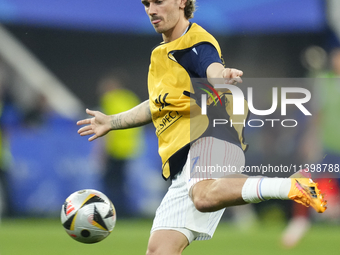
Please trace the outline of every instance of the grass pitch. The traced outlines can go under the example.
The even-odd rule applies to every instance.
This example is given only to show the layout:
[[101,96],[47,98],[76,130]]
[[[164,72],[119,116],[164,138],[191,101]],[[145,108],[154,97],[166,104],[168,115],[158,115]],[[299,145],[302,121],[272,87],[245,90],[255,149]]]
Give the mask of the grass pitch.
[[[126,255],[145,254],[147,243],[152,222],[152,220],[128,220],[118,219],[117,224],[111,235],[101,242],[96,244],[85,244],[79,243],[71,239],[66,233],[60,223],[58,219],[4,219],[0,226],[0,255],[46,255],[75,254],[79,255],[110,254]],[[193,242],[183,253],[185,255],[213,254],[215,255],[224,254],[242,255],[247,254],[276,255],[287,254],[291,255],[330,254],[339,254],[340,250],[340,225],[334,225],[318,224],[313,226],[298,246],[292,249],[285,249],[280,244],[280,238],[284,225],[264,225],[260,224],[252,229],[245,232],[230,224],[231,223],[221,222],[212,240],[206,241]]]

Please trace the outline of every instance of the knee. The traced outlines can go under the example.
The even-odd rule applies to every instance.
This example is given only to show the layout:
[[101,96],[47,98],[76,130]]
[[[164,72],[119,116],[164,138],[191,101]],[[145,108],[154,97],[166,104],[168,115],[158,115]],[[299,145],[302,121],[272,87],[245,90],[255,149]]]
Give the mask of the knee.
[[160,254],[157,250],[157,248],[153,246],[151,246],[149,245],[146,252],[146,255],[155,255]]
[[204,181],[198,183],[192,188],[192,192],[191,194],[192,200],[196,209],[201,212],[211,212],[216,211],[216,207],[218,203],[217,195],[213,193],[215,189],[212,186],[213,182],[214,181],[211,180],[202,182]]
[[146,255],[180,255],[182,253],[181,250],[173,250],[170,248],[163,248],[158,245],[148,245],[147,252],[146,250]]
[[149,243],[147,248],[146,255],[158,255],[162,254],[162,252],[158,244],[156,243],[150,242],[152,243]]
[[197,195],[193,197],[193,202],[194,204],[196,209],[201,212],[211,212],[213,207],[214,207],[212,201],[210,201],[206,195]]

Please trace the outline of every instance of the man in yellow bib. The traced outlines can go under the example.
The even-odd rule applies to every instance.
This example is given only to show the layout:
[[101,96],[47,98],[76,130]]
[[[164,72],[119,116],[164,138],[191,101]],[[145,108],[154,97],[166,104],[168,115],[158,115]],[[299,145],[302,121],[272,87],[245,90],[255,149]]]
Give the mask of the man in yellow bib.
[[[136,127],[154,122],[159,142],[159,152],[163,163],[162,172],[165,179],[171,178],[172,184],[156,212],[146,254],[180,254],[194,240],[205,240],[211,238],[226,207],[259,202],[271,199],[290,199],[308,206],[312,206],[317,212],[323,212],[326,208],[326,204],[315,183],[303,173],[299,173],[291,178],[269,178],[257,177],[249,178],[239,172],[234,173],[226,172],[224,176],[214,176],[207,170],[193,174],[193,170],[197,166],[232,166],[240,170],[245,163],[244,151],[246,147],[243,140],[242,127],[236,125],[212,131],[209,116],[200,114],[200,91],[209,89],[214,92],[224,110],[224,116],[229,116],[231,94],[217,92],[214,88],[216,79],[222,79],[225,83],[234,85],[241,82],[242,71],[235,69],[225,68],[220,48],[215,38],[197,24],[189,22],[195,10],[195,0],[141,0],[156,32],[163,34],[163,42],[152,50],[148,79],[149,99],[128,111],[109,116],[97,111],[85,110],[92,118],[77,121],[77,125],[86,125],[77,131],[81,136],[90,135],[89,142],[114,130]],[[190,81],[196,77],[208,81],[202,83],[200,88]]]

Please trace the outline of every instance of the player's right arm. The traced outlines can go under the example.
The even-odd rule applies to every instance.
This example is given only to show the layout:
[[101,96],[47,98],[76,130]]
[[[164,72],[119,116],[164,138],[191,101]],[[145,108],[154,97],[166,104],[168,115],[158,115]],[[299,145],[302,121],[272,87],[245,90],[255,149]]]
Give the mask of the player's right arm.
[[86,113],[94,117],[81,120],[77,122],[77,125],[86,125],[77,131],[81,136],[92,135],[88,140],[92,141],[99,137],[103,136],[112,130],[126,129],[140,126],[145,125],[152,122],[151,111],[150,112],[149,100],[147,100],[133,108],[127,111],[118,114],[112,115],[107,115],[99,111],[93,111],[86,108]]

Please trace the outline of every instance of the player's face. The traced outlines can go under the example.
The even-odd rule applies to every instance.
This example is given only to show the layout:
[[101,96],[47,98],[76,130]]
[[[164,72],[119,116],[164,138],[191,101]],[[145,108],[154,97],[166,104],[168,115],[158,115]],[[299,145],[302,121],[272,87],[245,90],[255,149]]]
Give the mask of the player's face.
[[145,6],[145,10],[149,17],[151,22],[155,29],[159,33],[166,33],[174,29],[176,25],[180,19],[183,15],[183,10],[185,6],[186,1],[182,0],[142,0],[143,5]]

